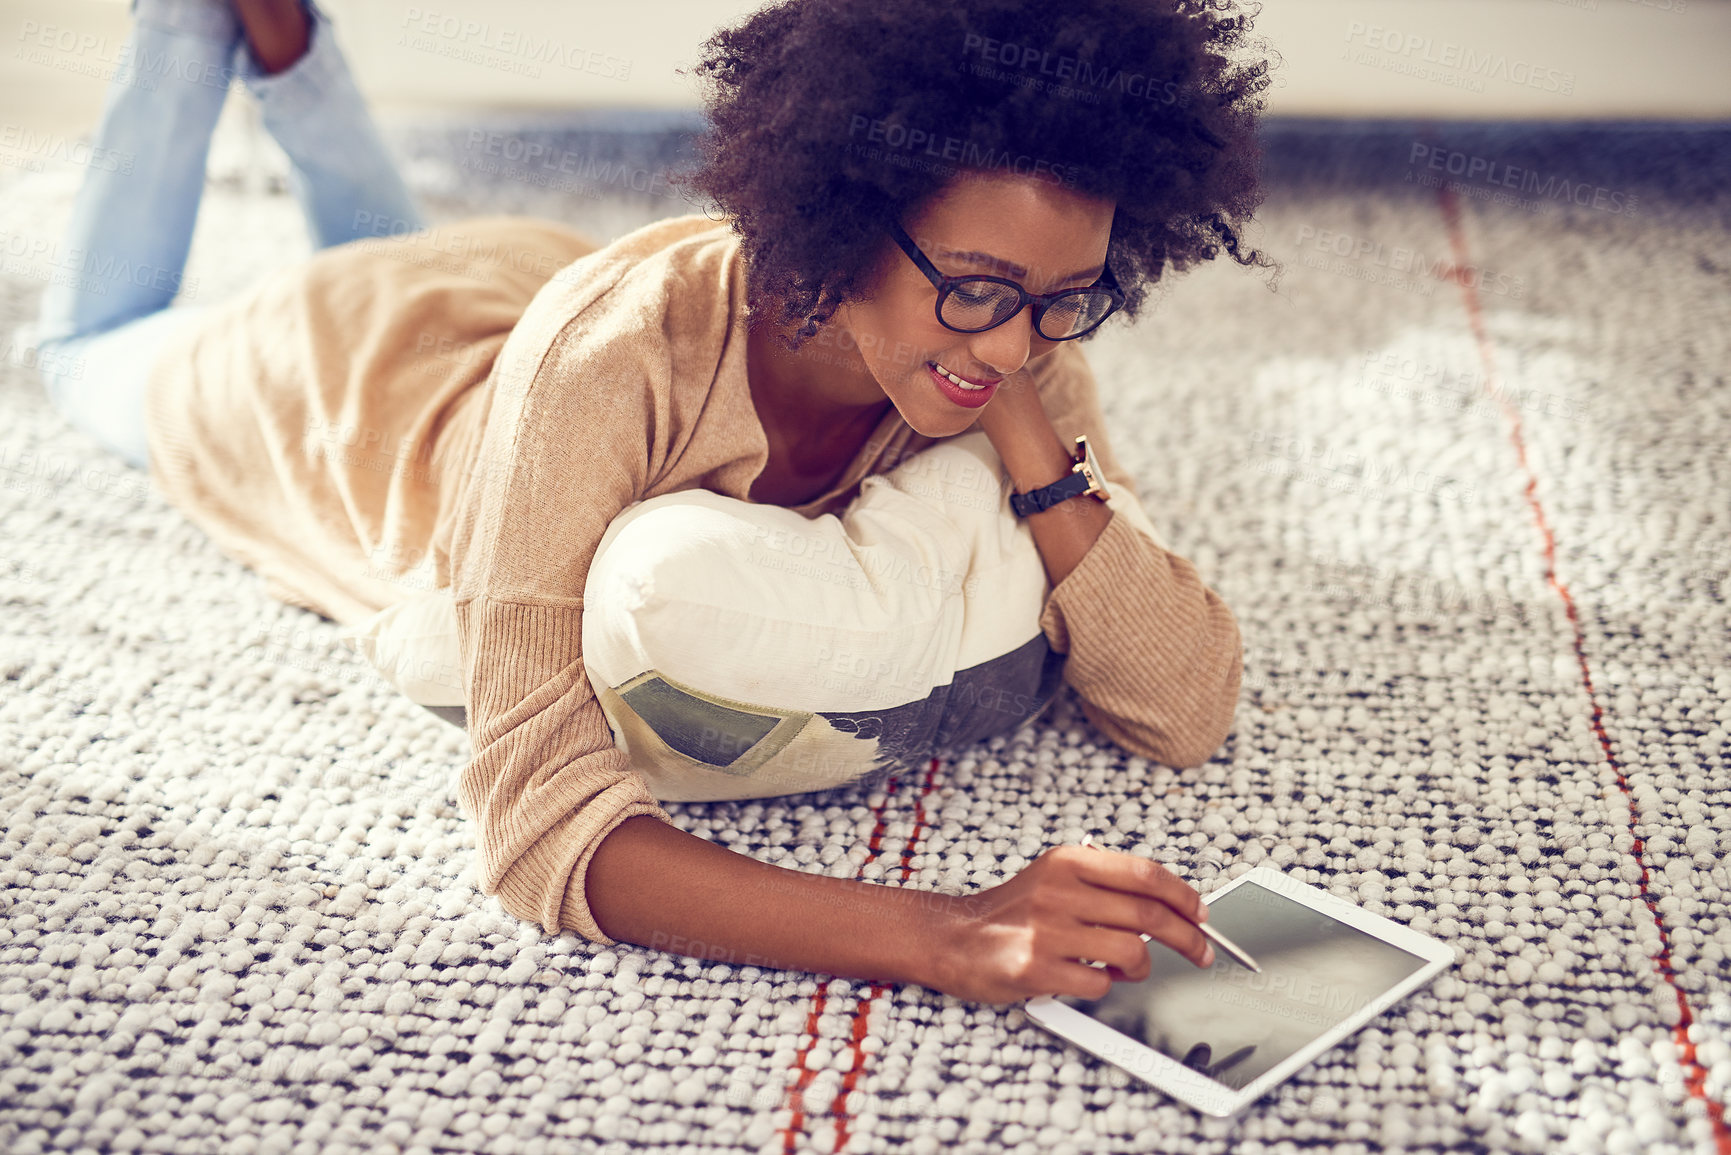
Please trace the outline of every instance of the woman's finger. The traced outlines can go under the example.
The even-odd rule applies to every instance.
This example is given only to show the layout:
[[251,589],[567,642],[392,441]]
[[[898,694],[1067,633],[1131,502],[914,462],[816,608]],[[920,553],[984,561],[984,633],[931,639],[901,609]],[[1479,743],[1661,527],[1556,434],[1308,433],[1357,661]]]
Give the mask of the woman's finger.
[[1079,871],[1085,880],[1102,887],[1144,895],[1165,904],[1193,923],[1206,922],[1207,908],[1196,890],[1159,863],[1129,855],[1090,847],[1083,853],[1087,856],[1078,860]]
[[1086,908],[1078,910],[1078,917],[1086,922],[1146,934],[1177,951],[1199,966],[1208,967],[1209,942],[1194,922],[1184,917],[1167,904],[1143,896],[1096,887],[1096,892],[1088,897]]
[[1104,963],[1127,976],[1136,976],[1135,981],[1146,975],[1149,965],[1147,947],[1135,933],[1117,928],[1084,923],[1080,925],[1070,939],[1066,956]]

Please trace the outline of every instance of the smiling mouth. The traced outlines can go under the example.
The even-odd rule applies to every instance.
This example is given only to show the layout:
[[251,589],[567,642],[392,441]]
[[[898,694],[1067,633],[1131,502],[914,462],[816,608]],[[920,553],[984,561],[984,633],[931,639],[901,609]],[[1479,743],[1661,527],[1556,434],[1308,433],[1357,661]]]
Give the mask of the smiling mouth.
[[987,389],[999,383],[998,381],[982,382],[977,382],[961,377],[935,361],[926,363],[960,388],[970,391],[977,391]]

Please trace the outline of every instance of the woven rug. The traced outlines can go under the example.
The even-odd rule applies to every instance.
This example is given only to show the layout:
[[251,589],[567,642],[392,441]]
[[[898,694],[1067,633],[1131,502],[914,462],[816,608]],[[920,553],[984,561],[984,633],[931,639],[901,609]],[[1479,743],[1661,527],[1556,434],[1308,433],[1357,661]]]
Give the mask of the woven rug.
[[[1731,922],[1727,574],[1731,567],[1730,131],[1279,123],[1268,126],[1271,196],[1254,239],[1283,263],[1277,289],[1225,262],[1170,281],[1144,320],[1089,344],[1112,439],[1157,525],[1237,612],[1248,651],[1235,732],[1210,764],[1182,773],[1124,753],[1082,719],[1070,691],[1040,723],[879,787],[730,804],[669,804],[682,827],[788,869],[961,894],[1004,881],[1050,845],[1083,837],[1166,862],[1205,892],[1260,862],[1454,943],[1458,965],[1234,1120],[1208,1120],[1035,1026],[1017,1009],[968,1004],[930,990],[707,962],[629,945],[608,949],[516,921],[476,889],[474,831],[452,793],[467,738],[385,687],[320,617],[279,604],[131,471],[53,414],[21,348],[8,345],[0,380],[0,1149],[9,1152],[862,1152],[1731,1151]],[[530,166],[478,167],[473,129],[395,125],[390,138],[436,219],[501,210],[551,215],[608,237],[690,205],[593,175],[539,182]],[[279,160],[239,115],[224,117],[189,273],[198,299],[218,299],[307,250]],[[48,146],[0,168],[0,336],[32,315],[81,172]],[[669,138],[490,125],[520,141],[655,164]]]

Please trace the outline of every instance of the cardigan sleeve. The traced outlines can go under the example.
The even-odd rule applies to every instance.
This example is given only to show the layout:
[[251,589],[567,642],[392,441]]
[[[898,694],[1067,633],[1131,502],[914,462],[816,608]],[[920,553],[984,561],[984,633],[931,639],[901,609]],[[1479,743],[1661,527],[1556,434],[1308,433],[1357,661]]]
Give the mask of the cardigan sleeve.
[[1205,763],[1230,733],[1242,675],[1241,637],[1234,615],[1216,592],[1204,585],[1192,563],[1167,549],[1139,500],[1133,478],[1120,466],[1110,445],[1091,370],[1073,342],[1054,350],[1040,377],[1039,393],[1058,435],[1068,447],[1076,436],[1085,433],[1113,489],[1111,518],[1095,543],[1049,596],[1039,623],[1054,650],[1068,655],[1063,678],[1080,694],[1084,716],[1115,742],[1131,752],[1180,768]]
[[481,888],[519,918],[539,923],[550,935],[569,929],[598,944],[614,945],[590,913],[585,887],[587,868],[600,841],[630,816],[650,815],[672,824],[641,773],[629,767],[588,680],[582,654],[583,591],[588,568],[609,522],[644,491],[659,467],[656,430],[664,428],[670,374],[667,351],[653,330],[629,323],[629,309],[584,309],[582,302],[537,300],[504,345],[489,382],[493,392],[476,468],[463,481],[451,551],[453,588],[472,757],[459,778],[459,802],[476,823]]

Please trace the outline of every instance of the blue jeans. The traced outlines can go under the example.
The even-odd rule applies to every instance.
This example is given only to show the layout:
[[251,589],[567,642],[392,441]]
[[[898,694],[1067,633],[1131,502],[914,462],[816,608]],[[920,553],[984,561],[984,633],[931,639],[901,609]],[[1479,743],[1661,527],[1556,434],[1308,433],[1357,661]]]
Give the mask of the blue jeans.
[[109,88],[92,155],[114,158],[113,165],[89,167],[76,198],[63,251],[77,270],[51,283],[43,294],[34,340],[49,401],[67,420],[138,468],[149,467],[143,412],[146,385],[160,349],[171,336],[198,320],[202,305],[170,306],[179,289],[204,185],[210,138],[231,82],[237,76],[259,100],[265,125],[292,162],[290,182],[317,248],[425,227],[355,85],[325,15],[309,0],[303,0],[312,19],[307,53],[284,72],[266,76],[253,58],[236,17],[225,0],[133,0],[134,29]]

